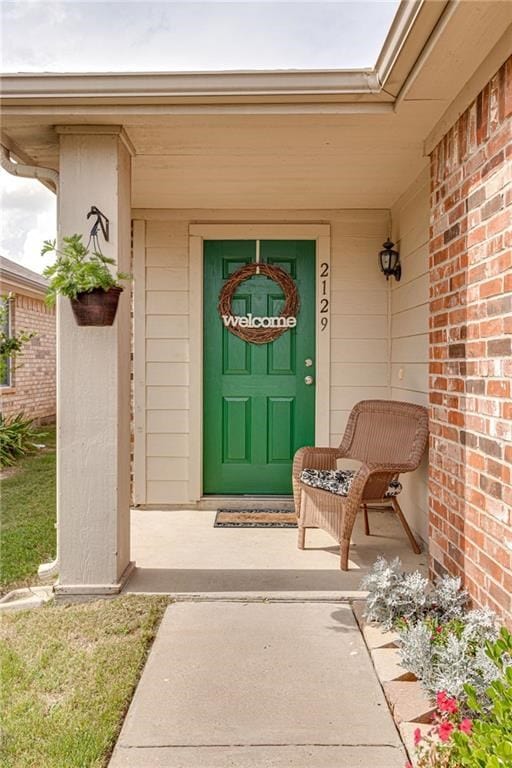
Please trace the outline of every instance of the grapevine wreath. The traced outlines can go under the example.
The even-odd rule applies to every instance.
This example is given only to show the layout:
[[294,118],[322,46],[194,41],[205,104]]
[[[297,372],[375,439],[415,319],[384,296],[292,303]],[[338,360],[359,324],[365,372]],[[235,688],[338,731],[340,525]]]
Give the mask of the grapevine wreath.
[[[300,303],[295,283],[288,273],[278,267],[264,263],[250,263],[233,273],[224,285],[219,297],[218,310],[221,317],[225,316],[233,317],[232,306],[232,301],[235,292],[239,285],[256,274],[262,274],[275,281],[283,290],[285,302],[280,318],[296,317],[299,311]],[[245,341],[256,344],[264,344],[275,340],[286,331],[288,327],[263,327],[253,328],[236,325],[228,325],[228,330]]]

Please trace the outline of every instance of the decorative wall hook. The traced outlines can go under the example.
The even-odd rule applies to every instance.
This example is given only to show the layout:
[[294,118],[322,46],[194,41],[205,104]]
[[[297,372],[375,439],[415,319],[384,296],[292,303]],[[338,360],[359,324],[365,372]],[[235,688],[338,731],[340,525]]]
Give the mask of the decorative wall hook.
[[109,219],[95,206],[91,206],[91,208],[87,215],[88,220],[91,216],[96,216],[96,219],[91,230],[90,235],[94,242],[97,238],[98,232],[98,228],[100,229],[106,242],[109,242]]

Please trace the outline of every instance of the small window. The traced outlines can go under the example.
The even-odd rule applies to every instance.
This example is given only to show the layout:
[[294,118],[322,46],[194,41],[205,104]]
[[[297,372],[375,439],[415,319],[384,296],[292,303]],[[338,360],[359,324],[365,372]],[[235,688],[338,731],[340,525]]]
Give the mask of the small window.
[[[11,308],[11,301],[5,297],[0,300],[0,305],[1,309],[0,314],[1,331],[2,339],[8,339],[12,332],[12,325],[11,321],[12,317]],[[12,384],[12,359],[8,357],[5,361],[2,357],[0,361],[0,387],[10,387]]]

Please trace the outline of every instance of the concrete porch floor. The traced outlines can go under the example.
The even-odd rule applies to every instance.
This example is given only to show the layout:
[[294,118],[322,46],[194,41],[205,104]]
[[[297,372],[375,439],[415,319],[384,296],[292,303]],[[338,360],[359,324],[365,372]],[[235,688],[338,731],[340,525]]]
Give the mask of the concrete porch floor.
[[131,593],[168,593],[180,598],[195,597],[206,599],[226,598],[333,599],[361,597],[360,582],[380,553],[389,558],[400,556],[405,569],[427,569],[427,554],[415,555],[396,516],[390,511],[370,510],[370,537],[364,536],[361,514],[356,523],[350,557],[350,571],[342,572],[339,568],[339,548],[331,537],[321,530],[307,530],[305,551],[297,549],[297,529],[214,528],[215,510],[165,511],[133,510],[132,515],[132,557],[137,566],[123,591]]

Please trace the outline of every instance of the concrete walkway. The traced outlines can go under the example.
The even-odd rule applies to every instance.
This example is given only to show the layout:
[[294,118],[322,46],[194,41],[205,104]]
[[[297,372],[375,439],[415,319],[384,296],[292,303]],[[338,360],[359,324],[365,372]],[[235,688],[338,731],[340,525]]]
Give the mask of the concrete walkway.
[[218,602],[183,602],[172,604],[166,612],[115,749],[109,768],[332,768],[403,768],[406,757],[350,606],[339,602]]

